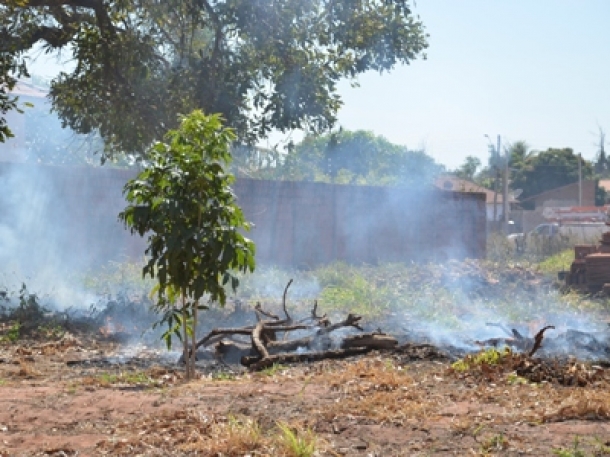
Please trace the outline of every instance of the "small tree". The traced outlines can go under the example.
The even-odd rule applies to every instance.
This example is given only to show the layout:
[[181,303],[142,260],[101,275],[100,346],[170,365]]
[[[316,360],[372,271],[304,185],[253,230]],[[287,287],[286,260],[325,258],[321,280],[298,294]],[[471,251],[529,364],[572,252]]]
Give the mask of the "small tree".
[[183,341],[187,380],[194,376],[194,349],[189,356],[188,336],[192,336],[193,348],[196,340],[197,311],[208,307],[199,303],[205,296],[206,300],[224,305],[226,298],[226,287],[237,288],[239,281],[235,273],[253,271],[255,266],[253,242],[242,235],[242,231],[247,231],[250,227],[238,205],[231,187],[235,177],[225,171],[231,160],[229,149],[235,136],[232,130],[223,127],[220,115],[207,116],[198,110],[182,118],[179,128],[166,133],[167,143],[158,142],[151,148],[143,171],[124,186],[124,193],[129,204],[118,216],[133,233],[148,237],[147,255],[150,259],[143,269],[143,274],[157,279],[157,310],[164,313],[161,323],[167,323],[168,328],[164,336],[169,349],[173,333]]
[[465,159],[464,163],[454,172],[455,175],[462,179],[474,182],[477,170],[481,165],[480,159],[474,156],[469,155]]

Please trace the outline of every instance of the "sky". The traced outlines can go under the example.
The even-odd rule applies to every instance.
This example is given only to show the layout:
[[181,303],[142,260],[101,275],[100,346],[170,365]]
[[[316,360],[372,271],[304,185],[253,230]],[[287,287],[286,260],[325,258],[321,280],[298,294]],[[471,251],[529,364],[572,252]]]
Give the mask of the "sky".
[[488,135],[495,144],[499,134],[503,145],[525,140],[533,150],[569,147],[589,160],[595,158],[598,148],[600,126],[606,133],[610,129],[610,0],[460,0],[418,0],[413,10],[419,15],[430,37],[426,60],[418,60],[382,76],[372,73],[359,77],[360,87],[352,90],[347,83],[341,86],[345,104],[338,116],[340,124],[349,130],[366,129],[384,136],[392,142],[414,148],[422,147],[437,161],[452,169],[458,167],[468,155],[478,156],[485,165],[488,158]]
[[[524,139],[533,150],[569,147],[589,160],[595,159],[599,146],[599,129],[610,132],[610,0],[534,0],[417,0],[413,6],[414,13],[419,16],[430,36],[426,60],[419,59],[386,74],[368,73],[358,78],[360,87],[354,89],[347,81],[339,86],[344,104],[338,116],[340,126],[350,130],[365,129],[383,136],[392,142],[414,149],[423,149],[437,161],[451,170],[460,166],[468,155],[476,156],[486,165],[490,138],[495,145],[499,134],[503,146]],[[50,75],[59,68],[56,63],[40,59],[34,66],[34,73]],[[610,139],[605,148],[610,149]]]

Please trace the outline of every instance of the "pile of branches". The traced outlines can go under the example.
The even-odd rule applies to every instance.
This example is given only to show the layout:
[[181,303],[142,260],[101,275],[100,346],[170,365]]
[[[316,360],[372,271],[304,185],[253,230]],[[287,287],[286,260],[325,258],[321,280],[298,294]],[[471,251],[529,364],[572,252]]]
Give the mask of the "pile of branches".
[[[499,378],[511,373],[526,381],[536,383],[547,382],[559,385],[583,387],[602,382],[610,382],[610,371],[598,365],[579,362],[572,358],[534,358],[535,353],[542,347],[545,331],[556,328],[552,326],[545,326],[537,332],[534,338],[525,337],[516,330],[512,329],[512,337],[491,339],[477,343],[483,347],[504,345],[504,349],[497,352],[490,357],[485,357],[485,352],[478,356],[474,355],[466,356],[463,360],[453,364],[451,371],[459,376],[481,378],[491,382],[496,382]],[[515,348],[520,352],[513,352]]]
[[585,332],[578,330],[570,329],[557,335],[545,339],[545,348],[542,348],[542,342],[545,332],[550,329],[555,330],[555,326],[547,326],[543,328],[532,338],[524,335],[516,329],[510,329],[498,323],[487,323],[488,326],[496,327],[502,330],[506,336],[497,338],[492,338],[482,341],[475,341],[476,344],[482,347],[492,347],[507,346],[517,351],[527,353],[531,356],[540,349],[548,355],[565,353],[591,359],[595,358],[604,359],[610,357],[610,328],[605,332]]
[[465,360],[470,364],[466,370],[457,370],[454,364],[450,371],[460,377],[473,378],[495,383],[511,374],[515,376],[514,381],[522,380],[533,383],[547,382],[556,385],[582,387],[589,386],[599,383],[610,383],[610,371],[599,366],[577,362],[572,359],[547,359],[530,357],[527,353],[517,353],[507,350],[498,360],[491,363],[485,362],[471,363],[475,359],[471,356],[467,356]]
[[[287,292],[292,282],[292,278],[285,287],[282,300],[283,318],[263,309],[259,302],[254,308],[257,324],[236,328],[215,328],[196,343],[195,349],[214,346],[216,358],[222,361],[232,363],[239,362],[253,371],[261,370],[280,363],[293,363],[342,358],[366,353],[373,350],[394,348],[397,344],[397,339],[381,332],[363,333],[343,337],[338,345],[333,345],[330,334],[338,329],[347,328],[354,328],[362,332],[364,331],[360,324],[362,317],[351,313],[340,322],[332,323],[326,314],[319,316],[317,302],[313,306],[309,317],[296,320],[289,314],[286,303]],[[298,330],[310,332],[307,337],[288,339],[290,333]],[[249,337],[250,342],[239,341],[234,338],[239,335]]]

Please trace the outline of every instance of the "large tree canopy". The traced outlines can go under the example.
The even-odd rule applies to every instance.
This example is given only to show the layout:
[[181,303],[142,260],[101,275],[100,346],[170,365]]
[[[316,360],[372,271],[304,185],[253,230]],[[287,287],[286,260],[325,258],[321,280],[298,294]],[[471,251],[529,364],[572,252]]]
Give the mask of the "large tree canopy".
[[61,74],[52,84],[51,95],[54,108],[66,125],[83,134],[98,130],[110,151],[140,153],[176,123],[176,113],[186,113],[197,107],[209,113],[221,113],[243,143],[252,143],[275,129],[282,131],[297,129],[319,132],[332,126],[341,103],[336,88],[338,80],[355,77],[366,70],[385,71],[400,63],[407,64],[424,52],[427,42],[422,24],[413,15],[406,0],[9,0],[0,7],[0,52],[9,52],[13,62],[41,41],[48,50],[66,49],[74,55],[75,68],[70,72]]
[[0,56],[0,143],[5,142],[9,138],[14,136],[12,132],[7,124],[5,116],[9,110],[19,110],[17,103],[18,97],[13,96],[11,92],[14,88],[17,82],[18,76],[28,76],[27,71],[23,59],[19,58],[18,53],[8,48],[6,49],[1,49]]
[[593,168],[591,163],[583,159],[570,148],[557,149],[551,148],[545,151],[534,153],[529,152],[526,145],[520,145],[511,150],[511,159],[512,181],[511,186],[514,190],[518,188],[524,190],[520,198],[524,199],[555,188],[577,182],[579,178],[579,163],[580,161],[582,179],[591,179],[593,175]]
[[410,150],[405,146],[393,144],[383,137],[367,131],[341,131],[319,136],[310,135],[291,149],[278,166],[274,168],[275,173],[271,177],[283,179],[378,185],[402,185],[431,183],[434,177],[444,169],[422,150]]

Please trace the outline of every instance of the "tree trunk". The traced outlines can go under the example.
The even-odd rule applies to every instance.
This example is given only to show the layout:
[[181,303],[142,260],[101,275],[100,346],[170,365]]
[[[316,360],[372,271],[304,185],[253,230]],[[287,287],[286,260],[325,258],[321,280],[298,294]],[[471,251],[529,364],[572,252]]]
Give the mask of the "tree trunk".
[[186,304],[186,300],[185,295],[183,290],[182,297],[182,322],[183,344],[183,356],[185,363],[185,373],[187,381],[191,379],[191,370],[190,368],[191,360],[188,348],[187,318]]
[[190,355],[191,359],[190,363],[191,373],[191,377],[195,379],[196,371],[196,363],[195,365],[196,357],[196,345],[197,341],[196,337],[196,333],[198,317],[198,301],[194,302],[193,313],[192,336],[192,338]]

